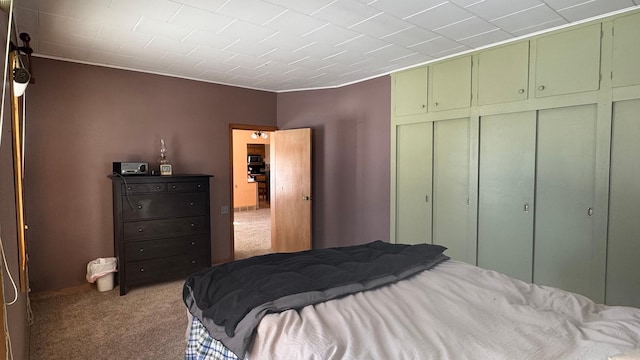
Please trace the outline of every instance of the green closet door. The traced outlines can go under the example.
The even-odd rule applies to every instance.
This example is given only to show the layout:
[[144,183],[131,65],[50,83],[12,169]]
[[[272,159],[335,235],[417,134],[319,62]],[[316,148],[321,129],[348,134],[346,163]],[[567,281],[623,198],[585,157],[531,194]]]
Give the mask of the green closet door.
[[534,279],[535,283],[557,287],[596,299],[602,298],[605,284],[595,284],[597,277],[592,274],[596,272],[603,273],[606,269],[592,269],[592,254],[596,253],[593,243],[592,215],[599,210],[594,208],[595,158],[596,130],[596,105],[586,105],[539,111],[538,134],[536,188]]
[[479,105],[493,104],[511,101],[526,100],[528,96],[529,58],[529,42],[527,41],[480,52],[478,56],[478,101]]
[[485,116],[480,119],[480,149],[478,231],[478,265],[485,268],[492,269],[528,282],[532,282],[534,191],[535,168],[536,112],[519,113]]
[[417,68],[393,74],[394,88],[394,116],[402,116],[427,113],[427,67]]
[[640,225],[638,207],[640,203],[640,140],[640,122],[638,118],[640,111],[640,100],[618,102],[614,104],[610,183],[609,226],[606,295],[606,304],[640,307],[640,271],[638,265],[640,258]]
[[475,264],[476,260],[475,246],[470,246],[468,236],[469,188],[469,139],[470,123],[469,118],[452,120],[438,121],[434,123],[433,211],[433,243],[445,246],[449,249],[445,253],[453,259]]
[[440,111],[470,107],[471,95],[471,55],[444,62],[437,63],[431,66],[431,94],[432,96],[429,111]]
[[614,21],[613,52],[613,61],[612,86],[615,87],[633,85],[640,85],[640,71],[638,68],[638,60],[640,57],[640,40],[640,13],[632,15],[619,18]]
[[432,148],[433,122],[397,126],[396,178],[396,242],[407,244],[431,243],[432,228],[431,230],[432,208],[431,196],[432,188]]

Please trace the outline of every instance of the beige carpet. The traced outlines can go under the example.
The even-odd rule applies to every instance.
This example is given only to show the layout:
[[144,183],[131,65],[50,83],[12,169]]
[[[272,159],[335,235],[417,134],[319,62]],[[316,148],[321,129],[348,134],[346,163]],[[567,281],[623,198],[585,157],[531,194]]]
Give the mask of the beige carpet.
[[133,288],[126,295],[120,297],[118,288],[105,292],[98,292],[94,286],[83,286],[52,293],[33,295],[31,300],[35,323],[31,326],[30,359],[35,360],[110,359],[141,359],[172,360],[184,358],[185,340],[185,332],[187,324],[186,308],[182,301],[182,287],[184,280]]
[[256,210],[240,211],[234,213],[234,237],[235,259],[242,259],[257,255],[267,254],[271,252],[271,237],[270,208]]

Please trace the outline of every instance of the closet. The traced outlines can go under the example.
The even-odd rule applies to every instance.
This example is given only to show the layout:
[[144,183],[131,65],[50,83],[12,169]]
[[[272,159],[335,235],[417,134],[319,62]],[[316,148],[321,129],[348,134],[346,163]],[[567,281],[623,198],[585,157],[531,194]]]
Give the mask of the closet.
[[444,245],[450,258],[501,272],[524,281],[562,288],[608,304],[640,306],[640,276],[636,264],[640,254],[640,226],[635,209],[640,200],[640,88],[636,60],[640,55],[640,10],[598,20],[401,72],[392,75],[391,152],[391,240],[400,243],[431,243]]

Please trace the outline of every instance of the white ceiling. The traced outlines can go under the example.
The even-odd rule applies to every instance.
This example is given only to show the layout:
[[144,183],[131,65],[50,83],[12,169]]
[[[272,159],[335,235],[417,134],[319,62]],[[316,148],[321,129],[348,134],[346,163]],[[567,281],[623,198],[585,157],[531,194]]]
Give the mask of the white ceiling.
[[277,92],[293,90],[342,86],[480,47],[620,10],[639,7],[640,0],[300,0],[14,0],[14,15],[19,32],[28,32],[32,39],[31,45],[36,56],[121,68]]

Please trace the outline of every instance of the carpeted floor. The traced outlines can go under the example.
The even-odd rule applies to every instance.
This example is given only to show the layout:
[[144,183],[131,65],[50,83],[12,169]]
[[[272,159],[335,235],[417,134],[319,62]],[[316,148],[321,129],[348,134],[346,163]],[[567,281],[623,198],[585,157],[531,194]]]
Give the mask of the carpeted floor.
[[235,259],[242,259],[257,255],[267,254],[271,252],[271,231],[270,208],[256,210],[240,211],[234,213],[234,237]]
[[[186,309],[182,301],[182,287],[184,280],[131,288],[126,296],[119,296],[118,288],[105,292],[98,292],[95,285],[86,285],[54,292],[31,295],[34,323],[31,327],[30,360],[56,360],[91,359],[95,360],[128,359],[150,359],[159,360],[180,359],[184,357],[185,341],[185,332],[187,325]],[[236,212],[234,216],[235,224],[235,258],[240,259],[271,252],[270,227],[270,208],[260,210]]]
[[31,301],[34,317],[34,323],[31,327],[30,360],[115,359],[155,359],[159,360],[180,359],[184,357],[185,341],[185,333],[187,325],[186,309],[182,301],[182,287],[184,280],[148,286],[134,287],[124,296],[119,296],[118,288],[105,292],[98,292],[94,285],[81,286],[51,293],[32,295]]

